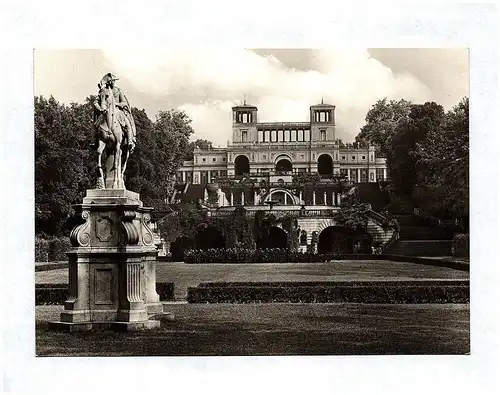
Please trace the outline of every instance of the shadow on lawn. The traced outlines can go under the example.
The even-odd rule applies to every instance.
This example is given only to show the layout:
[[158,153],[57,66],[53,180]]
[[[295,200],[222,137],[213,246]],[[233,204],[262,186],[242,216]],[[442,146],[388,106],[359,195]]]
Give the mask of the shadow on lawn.
[[46,323],[37,323],[37,356],[225,356],[260,355],[370,355],[393,354],[469,354],[470,343],[468,330],[445,330],[437,325],[394,325],[376,326],[361,322],[358,317],[350,317],[339,315],[326,317],[303,317],[313,322],[334,323],[328,328],[316,329],[290,328],[282,324],[247,322],[223,322],[204,319],[196,322],[186,319],[162,322],[162,327],[145,332],[119,333],[108,331],[71,334],[50,332]]

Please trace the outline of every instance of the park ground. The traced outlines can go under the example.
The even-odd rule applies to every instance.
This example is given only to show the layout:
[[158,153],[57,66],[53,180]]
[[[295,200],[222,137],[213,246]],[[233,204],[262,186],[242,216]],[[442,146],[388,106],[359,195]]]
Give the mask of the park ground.
[[[196,264],[174,263],[157,263],[157,282],[175,282],[175,300],[184,300],[187,293],[187,288],[196,286],[202,282],[244,282],[251,281],[258,282],[299,281],[360,281],[381,280],[446,279],[469,279],[469,273],[444,267],[417,264],[406,262],[394,262],[381,260],[363,261],[350,261],[345,260],[326,263],[234,264]],[[68,270],[63,268],[54,270],[35,272],[37,284],[68,283]]]
[[[266,304],[187,304],[183,302],[188,288],[205,281],[335,281],[434,279],[467,279],[470,273],[446,268],[401,262],[375,261],[341,261],[324,264],[204,264],[159,263],[157,269],[157,282],[174,282],[177,302],[165,303],[164,309],[175,314],[175,321],[163,320],[161,328],[139,333],[116,333],[110,331],[72,334],[48,331],[48,321],[57,320],[63,306],[36,306],[36,351],[38,356],[129,356],[232,355],[350,355],[419,354],[468,354],[470,347],[470,309],[468,304]],[[36,272],[36,283],[67,283],[67,269]]]

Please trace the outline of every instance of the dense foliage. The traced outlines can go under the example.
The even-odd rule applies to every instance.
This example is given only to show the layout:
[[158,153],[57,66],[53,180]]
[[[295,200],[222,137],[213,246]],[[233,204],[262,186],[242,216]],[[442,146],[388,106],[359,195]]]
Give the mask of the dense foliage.
[[198,148],[203,150],[207,150],[212,148],[213,144],[211,141],[204,139],[197,139],[194,141],[189,143],[188,151],[187,152],[185,156],[184,160],[193,160],[194,158],[194,152],[195,148]]
[[452,255],[456,257],[469,257],[470,252],[469,248],[470,248],[469,234],[458,234],[454,236],[453,240],[452,251]]
[[259,211],[254,215],[247,215],[244,207],[240,206],[226,216],[209,216],[206,210],[191,208],[184,210],[177,210],[166,216],[156,224],[163,238],[170,246],[170,252],[176,256],[176,260],[184,260],[184,251],[191,250],[205,250],[214,248],[214,244],[220,244],[220,248],[251,250],[267,244],[271,237],[269,232],[272,227],[280,226],[287,234],[288,248],[292,251],[298,250],[299,244],[299,231],[296,221],[296,217],[292,215],[283,215],[278,218],[263,211]]
[[344,259],[344,256],[340,254],[318,254],[307,252],[292,251],[288,249],[281,249],[277,248],[269,249],[259,249],[233,248],[227,249],[190,250],[185,252],[185,262],[188,263],[303,263],[326,262]]
[[[87,98],[84,104],[73,103],[68,106],[60,103],[53,98],[34,97],[35,115],[35,224],[36,234],[44,236],[49,235],[58,236],[67,235],[74,225],[71,205],[80,203],[87,189],[95,187],[97,155],[91,148],[93,141],[93,116],[92,97]],[[128,189],[140,193],[144,205],[152,207],[162,214],[166,209],[165,200],[173,185],[175,175],[190,149],[189,138],[193,132],[189,119],[183,111],[172,110],[159,112],[154,121],[150,120],[143,109],[132,108],[137,130],[137,146],[130,158],[125,175],[125,181]]]
[[[69,298],[69,293],[68,284],[36,284],[35,293],[35,305],[62,305]],[[157,282],[156,285],[156,289],[161,301],[169,301],[174,300],[174,283],[170,282],[169,283]]]
[[393,100],[389,101],[385,98],[376,102],[368,112],[365,118],[365,124],[356,138],[356,142],[361,143],[369,143],[375,145],[377,150],[377,155],[385,156],[390,148],[392,139],[396,132],[396,128],[400,120],[407,118],[410,113],[412,102],[402,99],[398,101]]
[[87,188],[93,187],[95,175],[95,159],[90,148],[92,137],[92,123],[93,111],[89,101],[82,105],[74,104],[67,106],[59,103],[52,97],[48,99],[41,97],[35,97],[34,105],[35,115],[34,123],[35,135],[35,226],[37,234],[43,233],[58,236],[68,232],[70,227],[69,218],[72,210],[70,205],[81,202]]
[[465,97],[459,104],[449,111],[445,112],[442,106],[432,102],[416,105],[403,100],[395,101],[379,100],[367,114],[365,125],[356,139],[360,141],[367,141],[376,145],[380,153],[387,158],[387,163],[392,189],[397,198],[413,207],[419,207],[425,211],[438,217],[449,217],[466,220],[469,213],[469,180],[468,176],[469,156],[469,100]]
[[326,282],[290,283],[227,283],[205,284],[188,288],[188,294],[187,299],[189,303],[403,303],[469,303],[470,298],[469,285],[468,281],[443,282],[435,281],[431,283],[424,281],[400,281],[396,283],[387,281],[377,282],[365,282],[361,283],[353,281],[333,283]]

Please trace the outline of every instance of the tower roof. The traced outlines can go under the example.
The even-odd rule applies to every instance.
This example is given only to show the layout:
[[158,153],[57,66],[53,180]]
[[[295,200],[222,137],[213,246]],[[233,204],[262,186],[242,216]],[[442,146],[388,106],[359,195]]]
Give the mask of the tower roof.
[[323,98],[322,101],[322,102],[318,104],[314,105],[313,105],[309,108],[317,108],[321,109],[330,108],[335,108],[335,105],[327,104],[323,102]]
[[257,108],[256,106],[244,104],[244,105],[233,106],[232,108],[233,112],[235,110],[253,110],[251,109],[257,110]]

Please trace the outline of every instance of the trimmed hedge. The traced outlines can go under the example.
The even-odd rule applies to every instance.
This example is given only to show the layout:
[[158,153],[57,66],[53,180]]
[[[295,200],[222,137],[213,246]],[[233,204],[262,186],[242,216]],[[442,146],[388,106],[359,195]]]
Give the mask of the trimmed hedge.
[[48,286],[41,287],[38,285],[36,285],[35,292],[35,305],[62,305],[68,299],[69,293],[68,286],[58,286],[61,284],[54,284],[53,288]]
[[172,282],[165,283],[161,282],[163,283],[156,283],[156,290],[160,298],[160,300],[167,301],[173,301],[174,299],[174,283]]
[[278,287],[272,283],[260,285],[239,284],[235,283],[231,284],[192,287],[188,289],[187,303],[385,303],[389,304],[450,303],[469,303],[470,298],[468,281],[451,283],[437,281],[433,284],[426,282],[421,283],[415,282],[386,283],[382,282],[352,283],[311,283],[307,285],[299,285],[291,283],[279,283]]
[[67,252],[71,249],[71,245],[69,237],[64,236],[59,238],[55,237],[51,238],[43,238],[37,236],[35,239],[35,262],[44,262],[63,261],[67,260],[66,252]]
[[469,234],[458,234],[453,237],[452,251],[452,255],[456,257],[469,257]]
[[309,252],[294,252],[283,249],[263,249],[259,250],[249,249],[241,249],[232,248],[228,249],[189,250],[185,252],[184,259],[184,263],[306,263],[327,262],[333,260],[340,260],[346,257],[340,254],[317,254]]
[[[67,300],[69,295],[68,284],[36,284],[35,291],[35,305],[62,305]],[[157,283],[156,286],[157,293],[162,301],[170,301],[174,300],[174,283],[171,282],[167,283]]]
[[68,268],[68,262],[59,262],[55,263],[49,263],[45,264],[35,265],[35,272],[43,271],[47,271],[51,270]]
[[280,287],[284,288],[295,287],[311,287],[316,286],[339,287],[350,287],[350,288],[371,286],[374,287],[386,286],[390,287],[399,286],[397,287],[408,286],[465,286],[469,286],[469,280],[444,280],[440,279],[436,280],[430,280],[425,279],[421,280],[386,280],[358,281],[293,281],[271,282],[203,282],[197,285],[195,288],[212,288],[235,287]]

